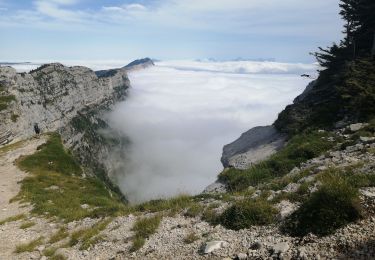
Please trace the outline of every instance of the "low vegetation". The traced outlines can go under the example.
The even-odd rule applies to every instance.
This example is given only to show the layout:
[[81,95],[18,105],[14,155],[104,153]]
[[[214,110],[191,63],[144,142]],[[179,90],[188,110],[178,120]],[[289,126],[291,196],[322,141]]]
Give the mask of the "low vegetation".
[[132,229],[135,233],[135,235],[133,239],[133,244],[131,248],[131,251],[136,251],[140,249],[144,244],[146,239],[156,232],[160,224],[162,217],[159,215],[154,215],[156,216],[145,218],[140,218],[140,219],[136,221]]
[[20,214],[18,215],[12,216],[5,219],[1,221],[0,222],[0,226],[9,222],[17,221],[22,219],[26,218],[26,215],[24,214]]
[[63,147],[60,136],[56,134],[51,134],[47,143],[39,147],[39,151],[32,155],[20,159],[17,163],[21,169],[31,174],[21,182],[21,192],[12,200],[19,200],[22,202],[29,202],[34,206],[31,212],[52,217],[56,217],[70,221],[80,219],[86,217],[102,217],[122,214],[125,210],[125,206],[119,197],[110,193],[101,181],[93,177],[83,177],[81,168],[69,153]]
[[0,95],[0,111],[5,110],[7,109],[10,103],[16,100],[16,97],[13,95]]
[[309,233],[313,233],[321,236],[330,234],[339,228],[347,224],[360,218],[362,214],[358,193],[358,189],[348,182],[348,179],[335,170],[327,171],[322,177],[323,184],[316,192],[312,193],[308,199],[301,205],[301,207],[288,218],[282,229],[286,232],[294,236],[303,236]]
[[34,251],[36,248],[38,246],[42,244],[43,244],[44,239],[43,237],[39,237],[39,238],[33,240],[28,243],[17,245],[16,248],[15,253],[30,252]]
[[73,246],[79,243],[81,243],[80,247],[78,248],[81,250],[85,250],[99,242],[99,241],[104,237],[100,235],[101,230],[102,231],[111,223],[112,219],[108,218],[110,219],[105,219],[100,221],[92,226],[88,228],[82,229],[76,231],[72,234],[69,242],[69,246]]
[[198,240],[199,238],[195,232],[191,232],[185,236],[184,241],[185,244],[191,244]]
[[266,225],[272,223],[275,219],[276,209],[266,200],[259,199],[257,200],[247,200],[239,201],[227,209],[218,217],[218,221],[225,227],[230,229],[237,230],[248,228],[254,225]]
[[306,161],[322,154],[333,147],[335,143],[327,141],[328,137],[335,138],[327,133],[320,133],[315,131],[308,133],[294,136],[283,149],[266,160],[253,166],[247,170],[240,170],[232,168],[224,171],[219,175],[219,180],[227,184],[229,189],[232,191],[241,191],[246,189],[250,186],[255,186],[260,184],[282,176],[290,172],[295,167]]
[[26,229],[31,227],[35,225],[36,225],[36,223],[32,221],[29,221],[22,223],[20,227],[20,229]]
[[68,237],[69,235],[68,231],[67,231],[66,227],[62,227],[49,239],[49,243],[52,244],[56,243]]

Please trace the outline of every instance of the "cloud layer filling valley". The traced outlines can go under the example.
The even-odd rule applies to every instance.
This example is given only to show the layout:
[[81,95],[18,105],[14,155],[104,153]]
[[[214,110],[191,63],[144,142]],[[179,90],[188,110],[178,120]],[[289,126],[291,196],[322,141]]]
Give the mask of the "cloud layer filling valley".
[[[301,93],[309,81],[296,74],[288,74],[287,70],[291,65],[286,64],[283,68],[287,74],[246,74],[210,72],[212,65],[220,69],[219,63],[211,64],[207,63],[207,69],[202,68],[202,64],[194,71],[191,62],[185,65],[191,69],[181,69],[181,62],[178,67],[172,62],[144,70],[130,73],[132,88],[126,101],[118,105],[110,117],[112,126],[130,138],[132,143],[124,165],[124,172],[118,176],[121,189],[132,202],[137,202],[184,193],[195,194],[200,192],[209,184],[215,181],[217,175],[222,169],[220,159],[223,146],[239,137],[241,133],[255,126],[270,124],[274,121],[278,113],[297,95]],[[306,65],[300,65],[301,72],[308,72]],[[297,65],[293,66],[294,73]],[[310,65],[311,70],[315,67]]]

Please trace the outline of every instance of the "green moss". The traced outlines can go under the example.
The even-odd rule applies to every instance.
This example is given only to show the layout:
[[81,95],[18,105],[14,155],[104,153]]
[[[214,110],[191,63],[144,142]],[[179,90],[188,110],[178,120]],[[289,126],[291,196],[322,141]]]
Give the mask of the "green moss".
[[230,229],[237,230],[248,228],[254,225],[265,225],[269,224],[273,222],[275,218],[276,210],[270,203],[265,200],[255,200],[257,201],[249,200],[245,200],[243,201],[239,201],[224,211],[222,215],[219,218],[219,222],[225,227]]

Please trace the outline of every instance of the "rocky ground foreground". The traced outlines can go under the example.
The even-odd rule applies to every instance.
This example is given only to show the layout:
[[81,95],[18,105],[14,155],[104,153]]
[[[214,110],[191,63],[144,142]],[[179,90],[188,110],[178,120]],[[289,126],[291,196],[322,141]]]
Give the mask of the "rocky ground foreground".
[[[70,242],[75,231],[91,227],[102,220],[87,218],[68,223],[49,219],[30,213],[31,206],[8,202],[19,192],[18,181],[28,175],[16,168],[13,163],[18,157],[32,153],[45,139],[32,139],[16,146],[11,149],[0,152],[0,184],[1,190],[0,221],[8,217],[7,221],[0,222],[0,259],[375,259],[375,187],[364,187],[360,189],[361,204],[365,211],[362,219],[337,230],[334,234],[322,237],[309,234],[301,238],[291,237],[282,233],[279,228],[284,219],[299,207],[298,203],[283,199],[275,206],[278,210],[278,220],[275,224],[264,226],[255,226],[237,231],[227,229],[220,225],[212,225],[202,220],[199,212],[194,216],[186,216],[186,209],[180,211],[176,214],[165,214],[156,232],[149,237],[138,251],[131,252],[134,234],[133,226],[140,217],[148,217],[160,213],[134,213],[123,216],[110,218],[107,224],[99,233],[96,240],[84,248],[80,242],[75,244]],[[234,201],[247,196],[254,198],[267,191],[267,200],[272,200],[281,194],[294,193],[304,183],[309,182],[309,192],[314,192],[320,184],[316,177],[322,172],[330,168],[353,167],[358,174],[375,174],[375,138],[361,136],[357,141],[340,150],[332,150],[321,156],[313,159],[292,170],[289,174],[290,178],[308,170],[309,174],[290,183],[281,190],[262,190],[257,187],[249,187],[249,192],[244,195],[232,195],[230,199],[224,199],[225,195],[209,196],[203,197],[199,203],[203,205],[211,205],[215,211],[222,211]],[[336,133],[346,139],[352,138],[343,129]],[[19,245],[29,245],[28,250],[19,250]]]

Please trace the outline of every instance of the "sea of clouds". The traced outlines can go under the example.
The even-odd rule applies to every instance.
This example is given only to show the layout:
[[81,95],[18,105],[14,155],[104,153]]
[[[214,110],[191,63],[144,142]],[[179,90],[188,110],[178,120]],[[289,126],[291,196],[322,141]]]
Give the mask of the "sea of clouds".
[[[113,158],[119,158],[119,164],[123,170],[117,176],[120,188],[130,201],[136,203],[151,199],[168,197],[183,193],[194,194],[201,192],[206,186],[215,181],[218,174],[222,169],[220,161],[222,147],[238,138],[242,133],[255,126],[272,124],[281,110],[302,92],[311,79],[300,77],[301,74],[316,75],[317,64],[298,64],[271,62],[239,61],[216,62],[204,61],[160,61],[153,67],[129,73],[132,87],[126,100],[116,106],[113,112],[108,115],[110,125],[132,141],[124,157],[121,153],[113,154]],[[64,61],[60,63],[70,66],[77,65],[87,66],[94,70],[109,69],[123,66],[130,61]],[[28,71],[36,68],[46,61],[41,61],[30,64],[13,65],[19,71]]]
[[129,76],[132,86],[127,100],[117,106],[110,116],[111,126],[130,138],[132,144],[124,162],[124,171],[118,176],[121,189],[132,203],[153,199],[167,197],[183,193],[194,194],[201,192],[206,186],[215,181],[218,174],[223,168],[220,162],[222,147],[238,138],[240,134],[255,126],[272,124],[281,110],[303,91],[310,80],[299,76],[304,73],[313,74],[317,67],[313,64],[286,64],[271,62],[211,62],[172,61],[168,62],[157,62],[155,67],[130,73]]

